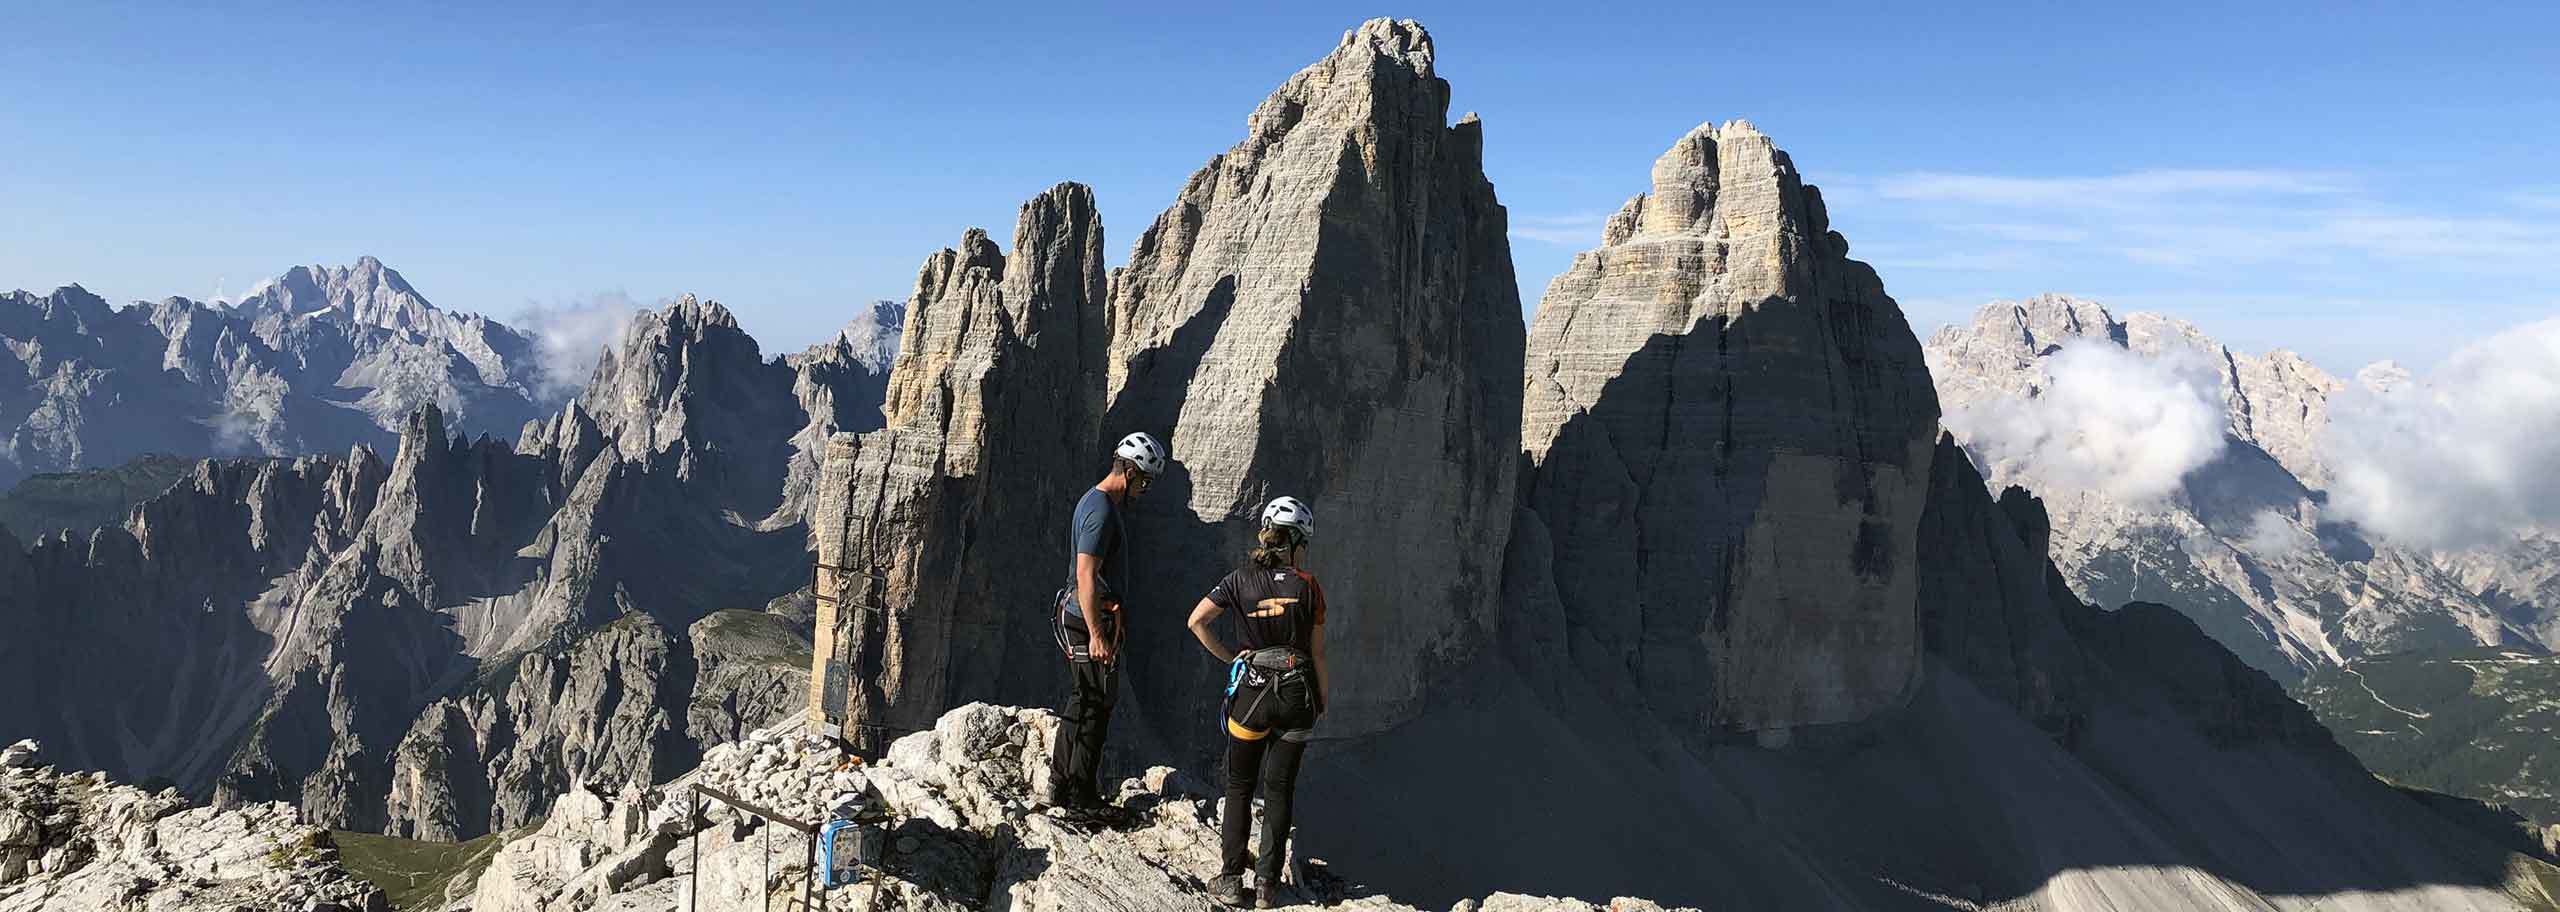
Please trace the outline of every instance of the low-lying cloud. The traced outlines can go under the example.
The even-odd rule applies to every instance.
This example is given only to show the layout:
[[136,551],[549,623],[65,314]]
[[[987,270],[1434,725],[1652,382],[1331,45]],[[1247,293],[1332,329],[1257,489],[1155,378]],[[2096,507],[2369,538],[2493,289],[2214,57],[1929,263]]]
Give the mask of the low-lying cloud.
[[2241,549],[2260,559],[2280,558],[2302,552],[2315,543],[2311,535],[2296,527],[2284,514],[2270,510],[2255,514],[2239,541]]
[[2038,395],[2022,399],[2005,399],[1952,410],[1943,421],[1981,457],[2013,470],[2046,495],[2082,489],[2098,490],[2118,501],[2136,505],[2153,504],[2175,491],[2186,474],[2212,460],[2224,447],[2224,417],[2217,374],[2200,358],[2178,350],[2150,359],[2105,342],[2079,341],[2042,360],[2046,381]]
[[2332,400],[2321,450],[2332,471],[2331,510],[2368,530],[2406,544],[2447,550],[2503,543],[2526,529],[2560,527],[2560,319],[2550,319],[2513,329],[2461,349],[2436,370],[2376,390],[2359,384]]
[[632,317],[643,308],[626,293],[615,291],[596,294],[585,299],[531,305],[513,317],[510,325],[535,340],[541,360],[536,392],[546,404],[562,403],[582,391],[605,349],[617,343]]

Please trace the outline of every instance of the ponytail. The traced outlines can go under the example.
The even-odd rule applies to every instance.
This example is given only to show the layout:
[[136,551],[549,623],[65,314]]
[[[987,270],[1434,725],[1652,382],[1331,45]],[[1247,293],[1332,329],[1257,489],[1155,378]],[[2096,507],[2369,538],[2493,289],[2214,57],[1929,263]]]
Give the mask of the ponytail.
[[1265,569],[1275,569],[1288,565],[1291,552],[1303,543],[1301,535],[1293,529],[1274,526],[1267,526],[1260,529],[1257,536],[1257,546],[1249,552],[1250,562]]

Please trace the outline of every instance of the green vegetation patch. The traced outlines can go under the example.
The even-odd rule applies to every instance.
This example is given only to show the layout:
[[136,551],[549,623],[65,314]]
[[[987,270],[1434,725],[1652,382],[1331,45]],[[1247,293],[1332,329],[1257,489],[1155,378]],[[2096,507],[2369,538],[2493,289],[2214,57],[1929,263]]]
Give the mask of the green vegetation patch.
[[197,460],[161,454],[143,456],[117,467],[29,476],[0,497],[0,524],[24,541],[65,529],[81,532],[122,522],[133,507],[163,492],[193,473]]
[[475,882],[505,841],[527,834],[540,825],[539,820],[510,833],[488,835],[460,843],[413,840],[376,834],[337,831],[332,834],[339,851],[341,864],[352,874],[381,888],[396,910],[422,910],[440,908],[450,886]]
[[808,629],[803,623],[788,617],[756,611],[732,609],[714,612],[694,624],[689,633],[698,652],[734,661],[750,661],[783,668],[808,668],[813,658]]
[[2393,781],[2504,806],[2541,825],[2560,823],[2560,722],[2560,658],[2519,649],[2475,648],[2363,658],[2312,673],[2294,692],[2365,766]]

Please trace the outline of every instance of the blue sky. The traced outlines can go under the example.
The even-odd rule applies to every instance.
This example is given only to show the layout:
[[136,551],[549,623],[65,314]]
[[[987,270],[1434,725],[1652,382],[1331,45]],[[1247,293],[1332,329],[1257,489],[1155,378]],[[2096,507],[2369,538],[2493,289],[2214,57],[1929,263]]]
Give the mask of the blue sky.
[[1293,6],[1247,12],[1209,4],[1093,10],[986,3],[713,11],[614,4],[353,11],[346,5],[159,8],[110,4],[0,7],[0,288],[81,283],[115,300],[236,292],[291,265],[381,256],[441,305],[499,315],[691,291],[728,302],[773,351],[822,338],[867,299],[904,296],[920,259],[977,225],[1007,239],[1016,205],[1058,179],[1094,184],[1117,258],[1196,167],[1240,138],[1244,117],[1271,89],[1369,15],[1419,18],[1432,29],[1457,114],[1478,110],[1487,122],[1487,167],[1514,219],[1514,252],[1527,306],[1645,178],[1652,158],[1696,122],[1746,116],[1772,135],[1825,192],[1855,255],[1875,263],[1922,333],[1989,300],[2057,290],[2184,316],[2240,348],[2292,347],[2337,370],[2386,356],[2425,365],[2465,341],[2560,310],[2549,274],[2560,253],[2560,14],[2553,5],[2218,7],[2115,3],[2108,12],[2025,4],[1954,12],[1916,4],[1702,4],[1681,12],[1622,13],[1590,6]]

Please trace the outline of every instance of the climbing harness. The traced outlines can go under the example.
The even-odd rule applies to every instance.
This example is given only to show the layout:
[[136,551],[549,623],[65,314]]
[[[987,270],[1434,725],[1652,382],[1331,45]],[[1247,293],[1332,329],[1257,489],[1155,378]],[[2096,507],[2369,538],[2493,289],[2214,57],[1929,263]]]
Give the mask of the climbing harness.
[[1241,740],[1257,741],[1269,736],[1277,720],[1289,716],[1308,718],[1314,714],[1316,685],[1313,662],[1303,653],[1293,647],[1279,646],[1239,653],[1231,665],[1223,715],[1226,732]]
[[[1090,635],[1083,632],[1083,620],[1069,613],[1075,594],[1071,588],[1060,588],[1054,597],[1055,607],[1051,620],[1054,641],[1068,659],[1073,662],[1090,662]],[[1106,602],[1096,624],[1109,635],[1115,647],[1123,640],[1118,609]]]

